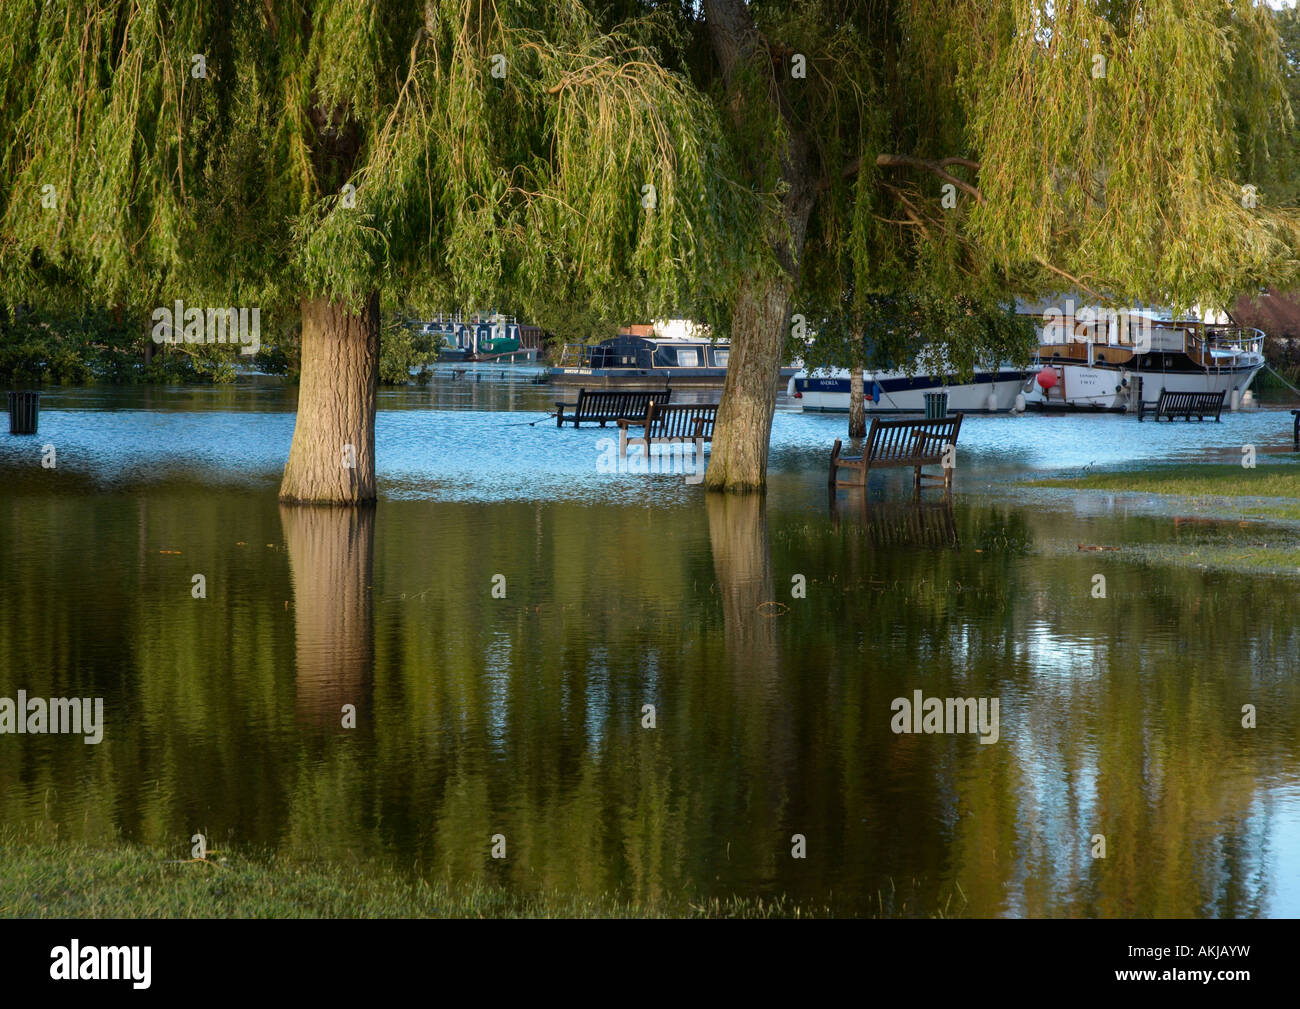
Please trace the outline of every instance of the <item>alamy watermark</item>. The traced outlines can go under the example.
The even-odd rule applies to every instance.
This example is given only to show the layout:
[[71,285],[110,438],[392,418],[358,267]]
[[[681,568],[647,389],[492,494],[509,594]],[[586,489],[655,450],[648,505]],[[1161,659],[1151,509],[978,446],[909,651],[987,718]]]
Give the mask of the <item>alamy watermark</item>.
[[103,698],[28,698],[26,690],[19,690],[16,698],[0,697],[0,734],[62,734],[83,735],[85,744],[99,744],[103,735]]
[[133,988],[138,990],[149,989],[151,982],[151,946],[114,946],[82,945],[79,940],[73,938],[67,946],[55,946],[50,950],[51,964],[49,972],[51,980],[118,980],[131,981]]
[[911,699],[904,697],[895,698],[891,704],[891,729],[895,734],[914,733],[978,733],[980,744],[997,743],[1000,733],[1000,698],[956,698],[924,697],[920,689],[914,691]]
[[606,437],[595,442],[598,452],[597,473],[666,474],[683,474],[687,484],[702,484],[706,470],[704,438],[688,439],[679,438],[650,440],[633,437],[631,446],[625,430],[621,430],[618,440]]
[[155,343],[220,344],[239,344],[241,354],[254,355],[260,348],[260,308],[186,308],[179,298],[172,307],[159,307],[152,312],[152,338]]

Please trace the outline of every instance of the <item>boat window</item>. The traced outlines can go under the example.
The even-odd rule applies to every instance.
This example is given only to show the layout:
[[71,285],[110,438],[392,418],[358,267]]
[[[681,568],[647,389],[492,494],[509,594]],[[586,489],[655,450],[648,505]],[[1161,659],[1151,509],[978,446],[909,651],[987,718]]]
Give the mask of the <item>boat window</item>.
[[699,365],[699,353],[698,348],[679,348],[677,351],[677,365],[680,367],[695,367]]
[[714,357],[716,366],[721,367],[726,367],[729,359],[729,348],[723,349],[719,348],[714,350]]

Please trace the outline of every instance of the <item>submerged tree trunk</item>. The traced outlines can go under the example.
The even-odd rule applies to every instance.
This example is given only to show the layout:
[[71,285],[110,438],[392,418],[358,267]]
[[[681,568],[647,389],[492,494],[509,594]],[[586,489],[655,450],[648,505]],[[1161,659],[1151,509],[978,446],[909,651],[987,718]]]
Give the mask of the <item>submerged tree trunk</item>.
[[291,449],[280,492],[282,502],[349,505],[371,503],[375,500],[374,430],[378,365],[379,295],[371,294],[359,315],[351,313],[342,305],[324,298],[302,300],[301,371],[297,416]]
[[849,426],[848,434],[850,438],[863,438],[866,433],[865,408],[865,398],[863,372],[860,367],[855,366],[851,368],[850,387]]
[[761,490],[765,482],[768,450],[790,294],[789,279],[783,277],[770,279],[754,278],[747,282],[736,298],[730,356],[716,421],[705,484],[709,489],[742,492]]

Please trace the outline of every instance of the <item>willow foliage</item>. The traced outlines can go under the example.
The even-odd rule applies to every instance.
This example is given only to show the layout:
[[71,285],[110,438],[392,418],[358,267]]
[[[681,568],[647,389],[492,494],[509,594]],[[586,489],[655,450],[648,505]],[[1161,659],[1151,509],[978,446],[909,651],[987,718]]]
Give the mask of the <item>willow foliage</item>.
[[601,31],[578,0],[497,3],[450,0],[420,4],[364,0],[189,2],[146,0],[15,0],[0,7],[0,131],[0,272],[15,297],[37,301],[88,294],[107,303],[160,303],[179,295],[192,302],[290,304],[303,295],[325,295],[357,304],[371,289],[429,306],[498,304],[539,315],[575,301],[616,317],[722,302],[753,251],[735,240],[762,209],[762,197],[739,187],[713,105],[639,37],[673,37],[674,27]]
[[1146,298],[1178,307],[1230,305],[1239,293],[1296,272],[1300,216],[1264,186],[1268,160],[1286,153],[1268,149],[1277,124],[1291,122],[1274,11],[1261,4],[1218,0],[1144,0],[1126,3],[1064,2],[1011,5],[1000,19],[974,16],[982,4],[934,4],[926,16],[941,26],[958,68],[958,91],[969,110],[968,141],[982,164],[979,181],[984,200],[969,207],[970,238],[1002,264],[1045,262],[1105,295]]
[[[148,304],[179,296],[193,302],[282,304],[321,294],[357,303],[371,289],[413,305],[501,306],[542,318],[580,311],[605,319],[681,311],[727,326],[727,307],[745,278],[780,268],[796,271],[795,305],[838,305],[849,289],[860,315],[880,296],[992,304],[1005,295],[1079,286],[1106,298],[1224,306],[1240,292],[1296,278],[1300,216],[1294,203],[1296,36],[1293,17],[1244,0],[757,0],[739,7],[762,37],[727,81],[699,5],[569,0],[7,0],[0,11],[0,274],[14,298]],[[817,197],[788,262],[771,254],[794,224],[782,207],[798,172]]]

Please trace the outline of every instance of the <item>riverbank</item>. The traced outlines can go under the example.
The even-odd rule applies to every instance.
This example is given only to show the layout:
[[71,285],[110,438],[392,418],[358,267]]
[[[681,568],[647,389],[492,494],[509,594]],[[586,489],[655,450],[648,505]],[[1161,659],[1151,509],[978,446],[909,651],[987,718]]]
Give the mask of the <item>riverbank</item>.
[[179,859],[172,854],[126,844],[97,847],[78,842],[21,842],[0,844],[4,873],[0,875],[0,918],[636,918],[659,917],[732,918],[806,917],[813,915],[783,900],[753,899],[709,902],[669,908],[623,901],[608,897],[592,898],[556,893],[523,894],[492,885],[412,882],[385,868],[319,862],[302,863],[275,857],[260,858],[212,852],[206,860]]

